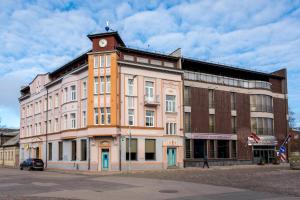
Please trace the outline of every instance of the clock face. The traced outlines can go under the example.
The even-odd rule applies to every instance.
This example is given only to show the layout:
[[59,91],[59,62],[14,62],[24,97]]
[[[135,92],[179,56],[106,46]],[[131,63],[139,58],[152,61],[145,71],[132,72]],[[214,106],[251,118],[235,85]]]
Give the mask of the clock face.
[[101,47],[105,47],[107,44],[107,40],[106,39],[103,39],[99,40],[99,46]]

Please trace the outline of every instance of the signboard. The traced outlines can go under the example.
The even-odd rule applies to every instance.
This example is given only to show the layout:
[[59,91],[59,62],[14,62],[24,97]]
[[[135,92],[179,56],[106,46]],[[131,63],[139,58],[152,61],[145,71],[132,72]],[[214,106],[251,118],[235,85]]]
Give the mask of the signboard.
[[249,146],[262,145],[277,145],[278,142],[277,142],[275,137],[273,136],[257,136],[261,139],[257,141],[255,141],[252,137],[248,137],[248,144]]
[[187,138],[194,139],[199,139],[216,140],[237,140],[237,135],[235,134],[226,134],[210,133],[191,133],[190,135],[186,134]]
[[282,153],[285,153],[286,152],[286,148],[283,146],[281,146],[279,150],[281,154]]

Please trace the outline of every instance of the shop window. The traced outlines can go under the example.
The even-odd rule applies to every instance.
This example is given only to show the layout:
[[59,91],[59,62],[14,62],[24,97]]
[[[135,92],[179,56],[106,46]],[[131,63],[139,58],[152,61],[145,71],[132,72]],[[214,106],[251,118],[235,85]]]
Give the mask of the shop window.
[[229,158],[229,141],[227,140],[218,140],[217,143],[217,147],[218,153],[217,151],[218,158]]
[[58,143],[58,154],[59,152],[58,158],[59,160],[63,160],[63,142],[61,141],[59,142]]
[[194,142],[194,158],[205,158],[203,157],[207,156],[207,149],[206,140],[200,139],[195,139]]
[[[130,160],[135,160],[136,162],[137,158],[137,139],[131,139],[130,152]],[[129,139],[126,139],[126,159],[128,162],[129,158]]]
[[48,143],[48,149],[49,151],[48,156],[48,160],[51,161],[52,159],[52,143]]
[[87,140],[86,139],[82,139],[81,142],[81,159],[82,161],[86,161],[87,159]]
[[209,157],[211,158],[215,158],[215,141],[213,140],[209,140]]
[[77,143],[76,140],[73,140],[71,146],[72,150],[71,148],[72,152],[72,156],[71,154],[72,158],[71,156],[72,161],[75,161],[77,158],[76,154],[77,150],[77,145],[76,147]]
[[156,158],[156,140],[154,139],[145,139],[145,160],[155,160]]
[[191,147],[190,142],[191,140],[190,139],[186,139],[185,142],[185,157],[188,158],[186,159],[191,158]]

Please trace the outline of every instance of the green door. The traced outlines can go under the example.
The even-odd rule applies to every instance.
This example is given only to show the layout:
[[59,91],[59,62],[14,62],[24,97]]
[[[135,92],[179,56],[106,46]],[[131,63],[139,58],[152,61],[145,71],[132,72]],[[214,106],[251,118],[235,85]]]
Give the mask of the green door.
[[108,170],[109,166],[109,150],[107,149],[102,149],[102,160],[101,158],[102,162],[102,170]]
[[176,149],[174,148],[168,148],[167,150],[168,166],[169,167],[176,166]]

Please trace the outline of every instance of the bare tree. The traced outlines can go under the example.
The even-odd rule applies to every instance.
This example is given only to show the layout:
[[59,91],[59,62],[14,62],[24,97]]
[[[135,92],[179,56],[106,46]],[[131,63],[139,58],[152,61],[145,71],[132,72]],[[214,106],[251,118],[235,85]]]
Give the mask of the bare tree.
[[293,111],[292,110],[290,106],[288,110],[289,110],[289,119],[288,120],[289,124],[289,128],[295,128],[296,127],[296,123],[295,112]]

